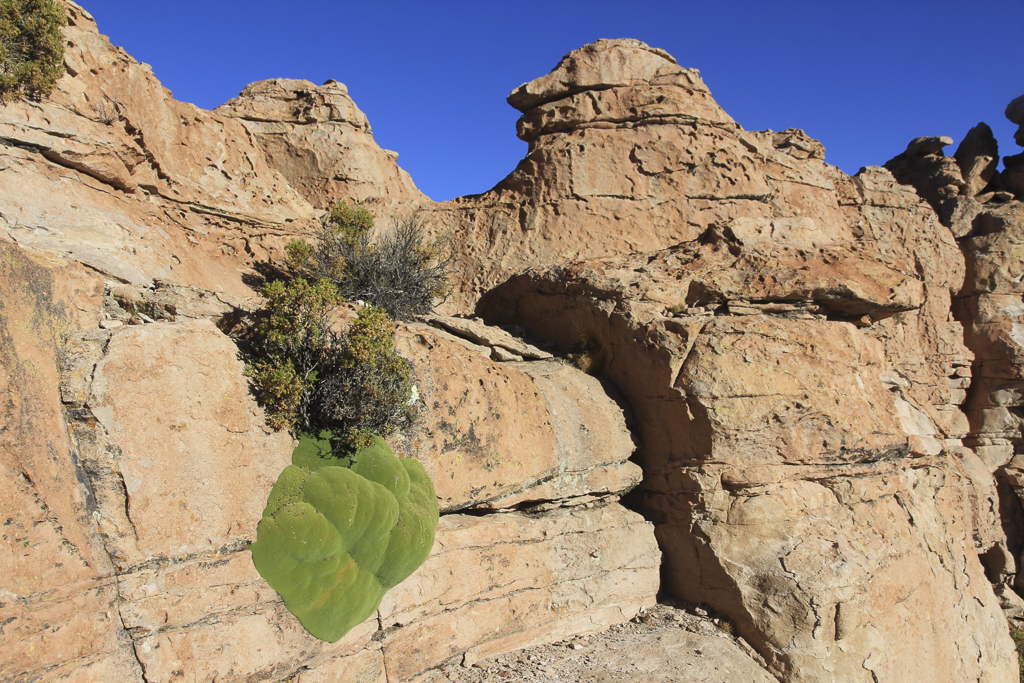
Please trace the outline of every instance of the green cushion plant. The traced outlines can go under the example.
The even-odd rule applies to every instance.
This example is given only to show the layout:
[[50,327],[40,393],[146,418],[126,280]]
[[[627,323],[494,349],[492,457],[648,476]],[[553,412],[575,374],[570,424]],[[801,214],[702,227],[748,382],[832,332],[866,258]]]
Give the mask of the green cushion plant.
[[421,464],[414,459],[396,458],[382,437],[373,436],[366,448],[337,456],[333,443],[334,435],[326,431],[316,437],[305,433],[293,453],[292,465],[286,468],[275,483],[257,530],[257,541],[250,546],[254,564],[262,577],[280,594],[288,608],[314,637],[334,643],[373,614],[386,592],[412,574],[427,558],[432,547],[439,511],[433,484]]

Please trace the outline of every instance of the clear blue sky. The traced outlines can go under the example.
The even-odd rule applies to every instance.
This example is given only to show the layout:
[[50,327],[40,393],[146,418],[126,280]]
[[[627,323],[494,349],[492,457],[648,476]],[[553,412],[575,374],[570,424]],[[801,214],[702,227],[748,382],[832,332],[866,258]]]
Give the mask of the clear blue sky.
[[1012,141],[1013,126],[1002,116],[1007,102],[1024,92],[1024,0],[860,0],[766,1],[727,0],[623,2],[559,0],[475,1],[179,0],[80,0],[112,42],[147,64],[178,99],[211,109],[237,95],[248,82],[275,77],[305,78],[319,84],[331,78],[344,82],[359,107],[368,115],[377,143],[400,154],[399,162],[427,195],[438,201],[487,190],[509,173],[526,153],[526,145],[514,136],[518,113],[504,102],[510,90],[551,70],[564,53],[599,38],[632,37],[669,51],[684,66],[698,68],[719,104],[746,130],[801,128],[824,143],[827,161],[852,174],[865,165],[885,163],[917,135],[950,135],[957,142],[979,120],[992,126],[1004,155],[1022,152]]

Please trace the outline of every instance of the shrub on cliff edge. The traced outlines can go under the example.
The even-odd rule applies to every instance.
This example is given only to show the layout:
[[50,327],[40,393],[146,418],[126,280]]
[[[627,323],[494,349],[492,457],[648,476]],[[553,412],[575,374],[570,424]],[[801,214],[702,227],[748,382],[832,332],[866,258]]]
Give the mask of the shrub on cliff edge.
[[0,0],[0,103],[12,102],[22,98],[38,100],[52,92],[58,79],[64,74],[64,41],[61,29],[67,22],[66,13],[62,6],[52,0]]
[[257,398],[267,411],[270,424],[276,428],[293,428],[300,432],[333,431],[346,446],[360,448],[367,444],[372,434],[389,435],[404,420],[411,393],[410,366],[394,349],[393,325],[383,310],[370,306],[362,307],[346,333],[340,334],[332,328],[331,312],[344,300],[327,279],[311,284],[301,277],[289,282],[274,281],[264,287],[263,294],[267,298],[266,316],[259,326],[251,360],[245,367]]
[[433,310],[435,299],[445,300],[449,292],[448,277],[452,260],[451,250],[445,238],[427,239],[424,220],[417,216],[397,220],[391,228],[373,238],[374,217],[368,210],[339,202],[325,215],[312,245],[295,239],[285,247],[290,264],[298,271],[331,280],[347,300],[363,300],[386,310],[391,319],[406,320]]

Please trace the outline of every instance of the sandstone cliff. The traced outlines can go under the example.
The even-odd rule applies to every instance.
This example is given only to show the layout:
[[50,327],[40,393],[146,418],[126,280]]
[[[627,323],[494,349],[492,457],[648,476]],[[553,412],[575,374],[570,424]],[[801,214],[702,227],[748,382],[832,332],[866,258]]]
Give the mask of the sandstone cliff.
[[[1000,173],[994,139],[979,125],[952,158],[941,157],[942,139],[919,139],[897,160],[850,177],[824,163],[824,147],[798,130],[746,132],[719,108],[695,71],[637,40],[599,41],[566,55],[553,71],[511,93],[530,152],[508,178],[485,194],[432,205],[371,135],[369,125],[341,84],[279,79],[258,82],[212,113],[175,101],[146,68],[108,44],[85,10],[68,1],[68,72],[53,99],[0,110],[0,306],[5,404],[0,431],[4,521],[0,551],[0,677],[15,679],[369,681],[457,680],[447,667],[607,628],[651,607],[660,588],[731,618],[750,649],[737,670],[787,681],[1013,681],[1017,666],[1003,611],[1022,617],[1017,566],[1024,548],[1024,468],[1014,450],[1021,440],[1020,261],[1021,161],[1011,156]],[[414,366],[420,418],[391,444],[430,471],[444,512],[428,563],[386,597],[376,615],[333,646],[309,637],[253,568],[247,549],[272,482],[291,457],[291,437],[270,430],[248,391],[233,337],[251,321],[253,268],[272,264],[286,238],[307,232],[325,206],[336,198],[366,202],[384,216],[419,210],[460,245],[455,293],[445,312],[480,315],[482,320],[440,315],[399,327],[398,347]],[[551,354],[588,354],[599,378],[579,372]],[[1024,129],[1020,98],[1006,112]]]
[[[973,358],[951,304],[964,282],[966,262],[952,234],[929,206],[882,169],[868,168],[852,179],[822,162],[823,147],[798,131],[749,133],[717,109],[695,72],[678,67],[668,55],[633,41],[600,41],[567,55],[551,74],[518,88],[508,100],[524,112],[517,127],[531,151],[512,175],[490,192],[436,209],[467,245],[463,306],[487,291],[475,309],[490,324],[520,324],[533,337],[554,341],[564,351],[589,346],[636,415],[645,475],[640,506],[656,526],[670,592],[693,601],[703,601],[732,616],[778,677],[792,681],[1015,680],[1014,656],[995,596],[979,559],[999,537],[992,477],[964,441],[971,429],[963,411]],[[991,173],[981,167],[974,187]]]
[[434,478],[444,511],[431,560],[388,596],[375,617],[332,646],[310,637],[256,572],[247,549],[269,492],[295,446],[289,435],[271,431],[249,393],[236,345],[225,333],[251,325],[253,266],[273,261],[285,240],[309,229],[328,200],[366,201],[380,214],[425,202],[390,153],[375,147],[366,121],[339,84],[278,80],[253,85],[217,115],[174,100],[146,68],[106,42],[85,10],[69,2],[67,73],[51,100],[4,108],[1,184],[3,381],[8,397],[2,420],[3,529],[0,556],[0,677],[13,680],[162,681],[177,679],[407,681],[450,661],[467,661],[566,636],[599,631],[654,605],[661,558],[650,523],[617,503],[618,493],[637,484],[641,475],[623,410],[599,382],[500,330],[444,317],[400,329],[399,348],[415,365],[419,420],[393,443],[398,452],[420,458]]

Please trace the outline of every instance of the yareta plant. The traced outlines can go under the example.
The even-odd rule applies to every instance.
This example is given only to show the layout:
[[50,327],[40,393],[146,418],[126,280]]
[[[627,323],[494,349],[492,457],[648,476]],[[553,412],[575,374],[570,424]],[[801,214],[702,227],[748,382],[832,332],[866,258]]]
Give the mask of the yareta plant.
[[280,594],[285,604],[310,633],[321,640],[335,642],[374,613],[386,592],[412,574],[429,557],[440,513],[432,481],[418,460],[396,457],[381,436],[373,436],[368,447],[342,458],[332,454],[332,433],[323,431],[318,438],[303,434],[292,458],[293,464],[284,470],[273,487],[257,531],[257,541],[250,546],[254,564],[262,577]]

